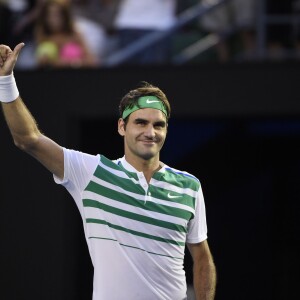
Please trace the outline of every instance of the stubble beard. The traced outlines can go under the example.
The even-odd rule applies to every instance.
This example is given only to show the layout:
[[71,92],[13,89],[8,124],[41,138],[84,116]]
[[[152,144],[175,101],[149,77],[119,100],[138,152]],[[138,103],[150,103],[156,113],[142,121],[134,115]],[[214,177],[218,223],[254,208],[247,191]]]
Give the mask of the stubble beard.
[[152,149],[147,149],[147,146],[143,145],[138,145],[139,143],[143,143],[143,141],[139,140],[137,140],[136,146],[137,147],[130,149],[133,154],[138,157],[146,161],[148,161],[158,156],[159,158],[159,154],[161,149],[163,145],[164,144],[160,142],[162,141],[152,140],[155,142],[155,146],[154,147],[156,148],[154,152]]

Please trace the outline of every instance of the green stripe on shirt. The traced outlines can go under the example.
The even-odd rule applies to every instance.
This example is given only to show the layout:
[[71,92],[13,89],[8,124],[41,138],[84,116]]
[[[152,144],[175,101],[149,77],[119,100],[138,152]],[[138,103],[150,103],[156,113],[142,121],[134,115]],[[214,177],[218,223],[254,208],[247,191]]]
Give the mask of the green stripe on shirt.
[[[189,211],[180,208],[167,206],[168,205],[159,204],[151,201],[147,201],[146,203],[142,200],[136,200],[135,198],[125,194],[100,185],[92,181],[91,181],[87,187],[86,190],[108,198],[123,203],[140,208],[141,209],[151,211],[184,219],[188,221],[192,218],[193,214]],[[156,194],[152,193],[152,196]],[[144,194],[143,197],[147,197]]]
[[87,199],[83,199],[83,203],[84,207],[90,207],[97,208],[116,215],[133,220],[149,224],[160,227],[165,228],[176,231],[185,233],[187,232],[187,228],[183,226],[169,222],[145,216],[130,212],[117,208],[110,206],[94,200]]
[[86,221],[87,223],[91,223],[100,224],[106,225],[113,229],[122,231],[138,236],[162,242],[179,246],[185,246],[185,242],[178,241],[167,239],[160,237],[155,236],[137,231],[133,230],[117,225],[111,223],[104,220],[99,219],[87,218]]
[[170,168],[167,168],[163,174],[163,176],[160,175],[162,174],[156,173],[153,174],[153,178],[157,180],[162,181],[168,185],[174,185],[178,187],[183,189],[188,188],[196,192],[198,191],[200,187],[200,183],[194,176],[187,174],[178,171],[178,173],[174,170]]

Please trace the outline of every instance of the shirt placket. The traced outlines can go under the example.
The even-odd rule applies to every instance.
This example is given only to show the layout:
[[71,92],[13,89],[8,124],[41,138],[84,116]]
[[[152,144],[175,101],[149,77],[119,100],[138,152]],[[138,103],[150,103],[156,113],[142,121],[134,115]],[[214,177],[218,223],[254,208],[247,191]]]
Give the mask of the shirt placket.
[[146,202],[150,200],[151,198],[151,192],[149,190],[149,184],[148,184],[146,179],[143,173],[141,172],[139,173],[138,174],[139,182],[145,193],[144,200],[145,205],[146,203]]

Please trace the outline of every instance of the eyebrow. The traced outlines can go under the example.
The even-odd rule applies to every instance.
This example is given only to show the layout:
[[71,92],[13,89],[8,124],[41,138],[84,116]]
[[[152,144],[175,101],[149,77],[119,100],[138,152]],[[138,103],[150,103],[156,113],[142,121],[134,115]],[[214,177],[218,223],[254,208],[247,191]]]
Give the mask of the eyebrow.
[[[156,121],[154,122],[154,126],[162,126],[162,127],[166,126],[167,122],[166,124],[166,121],[160,120],[162,121]],[[145,119],[141,118],[138,118],[133,121],[136,123],[149,123],[149,121]]]
[[150,122],[145,119],[139,118],[137,118],[133,121],[136,122]]

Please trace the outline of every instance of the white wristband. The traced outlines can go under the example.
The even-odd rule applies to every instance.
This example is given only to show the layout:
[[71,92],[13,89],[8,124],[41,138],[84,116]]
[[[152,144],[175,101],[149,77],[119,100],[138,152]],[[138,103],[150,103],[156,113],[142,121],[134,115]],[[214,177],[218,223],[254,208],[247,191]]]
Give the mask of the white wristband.
[[0,102],[8,103],[13,101],[17,99],[19,95],[19,92],[16,83],[13,73],[11,75],[5,76],[0,76]]

